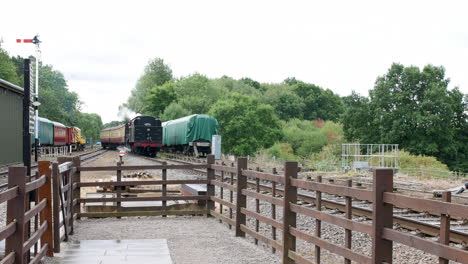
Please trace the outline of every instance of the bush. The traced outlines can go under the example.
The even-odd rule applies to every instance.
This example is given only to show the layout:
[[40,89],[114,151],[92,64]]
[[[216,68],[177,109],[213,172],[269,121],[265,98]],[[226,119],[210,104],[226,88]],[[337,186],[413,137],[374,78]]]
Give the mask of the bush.
[[419,168],[439,170],[449,171],[448,166],[439,161],[434,157],[430,156],[418,155],[414,155],[406,151],[399,151],[399,168],[401,169],[412,168]]
[[294,119],[283,123],[283,142],[289,143],[292,147],[295,155],[302,157],[308,157],[313,154],[321,151],[323,147],[329,144],[340,144],[343,139],[343,132],[340,125],[330,121],[324,122],[311,121],[305,120]]
[[321,171],[335,171],[341,169],[341,156],[340,158],[341,150],[341,144],[333,144],[322,147],[324,148],[318,153],[311,154],[309,161],[307,163],[307,167],[309,167]]
[[273,146],[266,150],[267,154],[271,157],[283,161],[299,161],[300,159],[294,155],[294,152],[292,147],[291,144],[287,143],[275,143]]

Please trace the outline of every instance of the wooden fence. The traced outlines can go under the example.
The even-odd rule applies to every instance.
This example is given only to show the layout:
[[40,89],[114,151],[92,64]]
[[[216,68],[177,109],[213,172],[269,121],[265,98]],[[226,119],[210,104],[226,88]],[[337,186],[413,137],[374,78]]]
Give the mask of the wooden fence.
[[[116,189],[116,197],[106,198],[84,198],[75,196],[72,204],[101,203],[109,202],[116,203],[117,212],[78,212],[76,217],[113,217],[136,216],[156,216],[179,215],[209,215],[210,211],[214,208],[214,202],[209,199],[214,193],[214,186],[210,185],[210,181],[214,176],[214,171],[206,164],[172,165],[168,165],[124,166],[119,162],[116,166],[94,167],[88,167],[78,166],[76,172],[79,173],[83,171],[116,171],[116,181],[98,182],[83,182],[76,178],[74,185],[74,192],[80,193],[80,187],[112,187]],[[174,184],[207,184],[207,195],[171,195],[167,190],[167,185]],[[122,188],[126,186],[153,186],[155,185],[161,186],[161,196],[155,197],[122,197]],[[122,171],[127,171],[129,170],[161,170],[162,176],[162,180],[128,181],[122,181]],[[191,169],[206,169],[208,175],[206,179],[199,179],[173,180],[167,178],[167,170],[189,170]],[[147,211],[122,211],[122,202],[147,202],[150,201],[161,201],[161,210]],[[167,201],[185,200],[204,201],[206,205],[204,209],[196,208],[188,210],[172,210],[167,207]]]
[[[346,181],[346,186],[322,183],[320,175],[315,181],[297,179],[298,165],[294,162],[286,162],[284,168],[284,175],[278,175],[274,172],[266,173],[247,169],[247,158],[238,158],[237,167],[221,165],[210,165],[211,168],[218,172],[216,179],[211,180],[211,184],[219,188],[218,195],[210,198],[218,204],[219,211],[212,210],[211,214],[231,227],[235,225],[235,235],[241,237],[248,235],[252,236],[256,244],[260,241],[271,246],[273,251],[278,250],[282,253],[282,263],[321,263],[321,248],[343,257],[345,263],[392,263],[392,247],[394,242],[408,246],[438,256],[441,263],[446,263],[450,260],[468,264],[468,252],[449,245],[450,223],[451,218],[459,218],[468,219],[468,206],[450,203],[450,193],[444,193],[443,201],[438,201],[405,196],[400,194],[393,193],[393,171],[388,169],[378,169],[373,172],[373,190],[366,190],[352,187],[351,181]],[[404,208],[441,216],[440,235],[440,241],[436,242],[393,229],[393,207]],[[322,193],[344,197],[346,212],[344,217],[322,212]],[[373,210],[372,223],[368,224],[353,220],[351,215],[352,205],[354,200],[371,202]],[[372,249],[369,255],[360,254],[351,249],[352,231],[368,234],[372,240]],[[321,237],[321,226],[323,222],[344,228],[344,245],[337,245]],[[314,244],[314,260],[308,258],[296,250],[296,243],[298,239]],[[298,190],[306,190],[315,192],[315,203],[313,208],[302,205],[298,200]],[[296,225],[299,214],[315,220],[315,229],[313,234],[302,231],[300,226]],[[271,204],[271,216],[261,214],[259,208],[259,201]],[[259,231],[259,223],[270,226],[272,232],[270,238]],[[261,192],[260,180],[266,183],[271,189],[270,193]],[[247,199],[255,199],[255,211],[247,209]],[[255,220],[255,229],[249,228],[246,223],[247,216]],[[282,220],[278,222],[276,208],[282,207]],[[278,238],[275,233],[277,229],[282,230],[282,237]],[[229,190],[229,200],[224,195],[225,191]],[[281,188],[281,196],[275,192]],[[223,206],[230,210],[223,210]]]
[[[8,201],[7,226],[0,231],[0,240],[6,239],[6,256],[0,263],[27,263],[27,253],[40,239],[41,245],[39,252],[36,251],[30,263],[38,263],[44,255],[53,256],[52,248],[55,252],[60,252],[60,242],[67,239],[73,232],[74,219],[81,217],[103,217],[189,215],[211,215],[228,224],[229,228],[235,228],[235,236],[244,237],[248,235],[253,237],[256,245],[260,241],[271,246],[273,252],[281,251],[282,263],[321,263],[322,249],[341,256],[345,263],[392,263],[392,247],[394,242],[418,249],[439,256],[441,264],[452,260],[468,264],[468,252],[449,245],[450,225],[450,218],[459,218],[468,219],[468,206],[450,203],[450,193],[444,193],[442,201],[415,198],[393,193],[393,170],[379,169],[374,171],[373,190],[368,190],[352,187],[351,181],[347,181],[345,186],[323,183],[318,176],[314,181],[297,179],[298,165],[294,162],[286,162],[281,176],[277,172],[267,173],[258,170],[248,170],[247,158],[239,158],[236,166],[216,165],[213,156],[209,154],[206,164],[134,166],[124,166],[120,163],[115,166],[89,167],[81,166],[79,158],[66,157],[52,163],[47,161],[39,163],[39,177],[35,181],[26,183],[25,168],[10,167],[8,190],[0,193],[0,203]],[[441,216],[440,240],[436,242],[393,229],[393,207],[404,208]],[[345,197],[345,216],[338,216],[322,211],[322,197],[324,193]],[[140,186],[157,185],[161,186],[161,197],[123,197],[121,188],[125,186]],[[351,216],[353,202],[357,200],[372,202],[373,213],[371,224],[356,221]],[[162,180],[140,181],[122,181],[122,172],[130,170],[162,170]],[[170,195],[167,190],[168,184],[202,184],[207,186],[206,195]],[[372,238],[372,250],[367,255],[352,251],[352,231],[367,234]],[[121,202],[162,201],[162,210],[122,212]],[[344,245],[334,244],[321,236],[323,222],[344,228]],[[116,181],[100,182],[81,182],[81,171],[116,171]],[[115,187],[116,196],[111,198],[86,198],[80,196],[81,187]],[[206,179],[168,180],[167,171],[171,169],[180,170],[206,170]],[[171,210],[166,207],[166,202],[172,200],[190,200],[205,201],[205,207],[192,210]],[[93,202],[112,202],[116,204],[117,211],[95,213],[81,212],[81,204]],[[297,249],[296,244],[299,239],[313,244],[314,259],[310,259]],[[314,205],[304,206],[298,199],[298,193],[302,190],[315,192]],[[298,216],[309,217],[316,223],[314,232],[304,232],[302,227],[298,225]],[[25,235],[27,223],[40,214],[40,224],[32,235]],[[39,196],[34,206],[28,210],[28,193],[37,189]],[[261,213],[260,206],[265,203],[271,205],[271,214],[267,215]],[[271,234],[261,232],[260,225],[271,226]],[[255,200],[255,209],[249,209],[246,202]],[[247,223],[247,218],[254,221],[253,229]],[[218,204],[219,211],[214,208]]]
[[[45,255],[51,256],[52,254],[51,196],[51,179],[50,175],[39,174],[36,180],[28,182],[29,177],[26,176],[26,167],[10,167],[8,173],[8,189],[0,193],[0,203],[7,202],[7,207],[6,226],[0,230],[0,240],[6,240],[5,255],[0,264],[13,263],[17,264],[28,263],[39,263]],[[34,194],[35,200],[30,202],[30,193]],[[30,226],[30,222],[34,222],[33,232],[31,232]],[[41,244],[38,250],[39,240]],[[34,253],[31,252],[34,245]]]

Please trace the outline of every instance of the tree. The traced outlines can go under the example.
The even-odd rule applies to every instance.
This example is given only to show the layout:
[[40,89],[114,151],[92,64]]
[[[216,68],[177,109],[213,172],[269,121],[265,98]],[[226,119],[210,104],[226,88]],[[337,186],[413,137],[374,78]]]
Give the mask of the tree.
[[325,90],[318,86],[313,84],[308,84],[303,82],[297,81],[293,81],[289,80],[288,83],[294,83],[293,85],[295,93],[304,100],[305,105],[304,112],[304,118],[308,120],[313,120],[318,119],[335,121],[339,120],[340,117],[344,110],[343,107],[343,103],[340,97],[328,89]]
[[82,135],[87,138],[92,138],[95,142],[100,140],[100,131],[104,128],[103,125],[101,118],[98,114],[92,113],[80,113],[78,116],[76,124],[77,128],[78,126],[82,131]]
[[292,86],[300,82],[302,82],[298,80],[294,77],[290,77],[286,78],[283,82],[285,84]]
[[216,79],[211,79],[210,81],[213,86],[218,88],[219,89],[226,90],[230,92],[235,92],[240,94],[251,95],[256,97],[260,97],[261,93],[260,88],[257,88],[252,85],[257,85],[257,83],[259,87],[261,85],[259,83],[249,79],[247,81],[246,79],[236,80],[230,77],[224,76],[222,78]]
[[229,92],[223,87],[214,85],[207,77],[197,73],[181,79],[175,84],[174,89],[177,97],[177,101],[182,107],[186,109],[190,112],[194,114],[204,114],[208,112],[212,104],[213,104]]
[[368,97],[361,96],[354,91],[352,91],[352,94],[348,96],[343,99],[345,107],[345,111],[342,118],[343,122],[343,127],[344,133],[346,137],[349,141],[355,142],[360,141],[367,143],[380,142],[379,135],[375,134],[367,133],[370,131],[375,131],[379,129],[379,128],[375,126],[370,108],[370,103]]
[[236,155],[252,155],[260,148],[267,148],[273,145],[281,136],[281,131],[279,121],[275,114],[273,109],[270,105],[262,104],[256,99],[250,96],[233,93],[227,98],[221,100],[212,106],[209,114],[213,116],[219,121],[220,133],[223,137],[223,152],[230,153]]
[[22,83],[16,71],[16,66],[12,60],[10,58],[7,52],[1,47],[1,42],[0,45],[0,79],[2,79],[17,85],[21,85]]
[[151,88],[157,86],[161,86],[167,82],[171,81],[173,77],[172,72],[169,65],[165,64],[163,59],[159,58],[154,59],[149,61],[144,70],[143,75],[139,79],[128,100],[128,108],[138,113],[143,113],[144,107],[145,98],[148,94]]
[[301,98],[293,91],[291,86],[283,84],[269,84],[264,86],[266,90],[262,98],[262,102],[272,105],[274,108],[276,113],[281,120],[289,120],[295,118],[303,119],[304,114],[305,104],[302,98]]
[[126,121],[117,121],[115,120],[104,124],[102,127],[102,129],[118,126],[119,126],[126,123]]
[[314,122],[307,120],[293,119],[283,124],[283,141],[291,144],[295,154],[299,156],[304,158],[309,156],[313,153],[317,153],[321,151],[323,146],[324,146],[328,143],[326,134],[322,132],[320,128],[315,127]]
[[161,116],[161,120],[164,121],[174,120],[175,119],[190,115],[191,113],[190,111],[184,108],[184,107],[177,103],[173,102],[165,109],[163,114]]
[[260,83],[247,77],[243,77],[245,78],[241,78],[240,81],[258,90],[262,89],[261,88],[261,87]]
[[[448,90],[449,79],[445,78],[445,68],[429,65],[425,66],[422,71],[416,66],[406,67],[400,64],[393,64],[385,75],[378,77],[374,87],[369,93],[371,98],[367,100],[360,98],[348,98],[347,103],[349,108],[343,120],[347,138],[357,139],[367,143],[391,143],[400,144],[400,148],[404,149],[414,154],[434,156],[445,163],[452,169],[468,171],[468,152],[467,118],[468,104],[465,96],[456,88]],[[351,115],[353,111],[364,113],[364,118],[360,125],[357,121],[357,114]],[[354,118],[347,121],[348,115]]]
[[75,125],[77,122],[77,118],[81,105],[77,94],[68,90],[66,81],[62,73],[53,69],[51,65],[42,66],[41,64],[39,71],[39,100],[41,104],[39,110],[40,116],[54,121],[63,123],[66,125]]
[[175,84],[172,82],[167,82],[160,86],[154,86],[149,92],[145,99],[144,112],[154,116],[160,116],[169,105],[177,99],[174,88]]

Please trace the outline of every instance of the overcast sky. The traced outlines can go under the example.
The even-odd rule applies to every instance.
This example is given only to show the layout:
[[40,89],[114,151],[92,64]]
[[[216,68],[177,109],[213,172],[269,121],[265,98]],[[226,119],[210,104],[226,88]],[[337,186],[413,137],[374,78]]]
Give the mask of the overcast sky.
[[30,38],[39,32],[42,42],[41,48],[44,63],[51,64],[65,75],[70,89],[77,92],[84,104],[83,111],[101,114],[104,122],[117,119],[118,106],[125,102],[149,59],[160,56],[170,65],[176,78],[198,72],[212,78],[227,75],[236,78],[249,77],[261,82],[280,82],[289,76],[328,88],[341,95],[349,95],[352,90],[367,95],[377,76],[384,74],[393,62],[422,67],[426,64],[443,65],[446,69],[446,76],[451,79],[451,87],[458,86],[464,93],[468,93],[468,1],[242,1],[178,1],[174,0],[160,1],[73,1],[3,1],[0,19],[0,36],[3,40],[3,47],[13,55],[27,56],[34,52],[33,44],[15,44],[15,38]]

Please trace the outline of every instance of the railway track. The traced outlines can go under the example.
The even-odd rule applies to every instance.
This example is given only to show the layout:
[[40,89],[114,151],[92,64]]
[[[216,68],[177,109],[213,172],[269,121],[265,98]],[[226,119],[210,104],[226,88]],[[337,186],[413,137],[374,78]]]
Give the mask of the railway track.
[[[81,161],[84,162],[88,162],[92,160],[93,160],[106,152],[108,150],[99,149],[92,152],[85,153],[83,154],[77,155],[77,157],[80,157]],[[2,191],[6,189],[8,185],[8,180],[7,178],[8,170],[2,170],[4,171],[0,171],[0,191]],[[31,175],[35,175],[37,171],[37,164],[32,164],[31,167]]]
[[[435,238],[439,237],[440,227],[440,217],[431,215],[425,213],[417,212],[403,208],[394,208],[393,222],[396,226],[414,233]],[[466,248],[468,244],[468,219],[452,219],[450,230],[450,241],[454,243],[459,244]],[[345,211],[345,199],[342,197],[322,194],[322,204],[326,209],[331,210],[344,215]],[[359,216],[365,219],[372,219],[372,204],[366,201],[353,201],[352,215]],[[299,202],[304,205],[309,205],[313,206],[315,203],[315,193],[310,191],[301,190],[298,194]],[[173,159],[147,158],[157,162],[167,161],[182,164],[190,164],[190,162]],[[271,193],[272,189],[268,183],[264,182],[260,185],[260,191],[267,193]],[[282,197],[284,190],[280,187],[276,187],[276,193],[278,197]],[[256,183],[248,181],[248,188],[256,189]],[[206,174],[206,171],[195,169],[191,171],[202,174]]]

